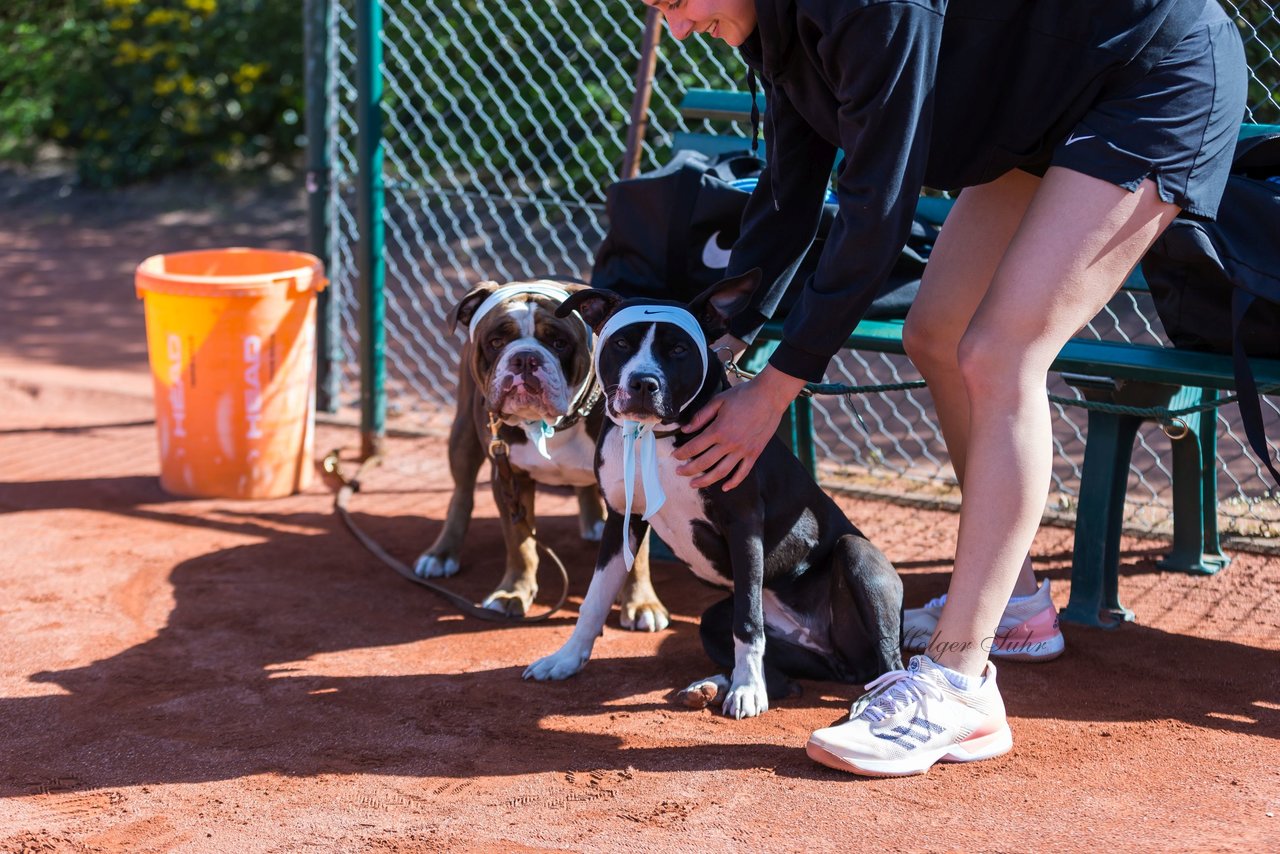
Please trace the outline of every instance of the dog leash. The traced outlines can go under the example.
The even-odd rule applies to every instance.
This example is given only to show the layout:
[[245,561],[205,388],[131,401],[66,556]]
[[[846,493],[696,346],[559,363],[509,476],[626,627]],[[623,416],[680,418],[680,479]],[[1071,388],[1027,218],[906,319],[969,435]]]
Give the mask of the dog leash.
[[[741,380],[748,381],[756,378],[756,373],[744,369],[734,360],[732,348],[722,345],[713,351],[726,370]],[[797,397],[812,397],[815,392],[807,385],[798,392]],[[721,352],[728,353],[727,357],[721,356]]]
[[364,547],[404,578],[443,597],[464,614],[488,621],[510,623],[531,623],[545,621],[560,610],[567,599],[569,584],[567,571],[556,553],[535,538],[535,543],[554,563],[561,577],[562,589],[559,599],[549,610],[535,616],[509,617],[487,608],[481,607],[446,587],[419,576],[408,566],[391,555],[371,536],[357,525],[349,510],[350,497],[360,489],[360,479],[368,469],[381,464],[381,456],[375,455],[363,461],[352,477],[347,477],[341,469],[338,449],[333,449],[323,460],[323,470],[336,478],[340,485],[335,494],[334,507],[349,530]]

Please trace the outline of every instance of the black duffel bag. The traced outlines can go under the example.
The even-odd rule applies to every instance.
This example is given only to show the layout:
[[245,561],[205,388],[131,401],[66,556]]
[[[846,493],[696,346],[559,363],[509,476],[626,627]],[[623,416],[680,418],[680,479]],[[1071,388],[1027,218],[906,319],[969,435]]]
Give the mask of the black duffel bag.
[[1242,419],[1250,445],[1280,484],[1280,474],[1272,463],[1265,439],[1259,400],[1248,357],[1280,358],[1280,132],[1240,140],[1215,223],[1178,217],[1155,242],[1142,261],[1142,269],[1166,334],[1175,346],[1195,350],[1232,354]]
[[[680,151],[663,167],[611,185],[607,191],[608,231],[597,252],[591,276],[591,286],[615,290],[626,295],[688,301],[724,276],[731,248],[737,237],[750,188],[760,175],[765,163],[746,151],[712,158],[695,151]],[[894,269],[865,317],[877,319],[904,318],[918,288],[920,279],[937,231],[932,226],[917,220]],[[815,269],[825,240],[838,213],[832,195],[823,210],[816,238],[798,268],[774,318],[782,318],[795,301],[804,282]]]

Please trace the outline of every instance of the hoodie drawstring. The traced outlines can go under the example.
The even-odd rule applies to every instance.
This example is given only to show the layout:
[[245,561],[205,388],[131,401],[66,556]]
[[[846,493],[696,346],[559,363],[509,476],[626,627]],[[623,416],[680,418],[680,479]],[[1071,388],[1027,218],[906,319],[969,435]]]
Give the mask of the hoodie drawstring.
[[747,71],[747,82],[751,97],[751,109],[750,113],[751,131],[751,151],[754,156],[759,156],[760,126],[760,112],[758,104],[758,81],[753,69],[748,66]]
[[[751,151],[753,156],[759,157],[759,144],[761,136],[761,114],[758,103],[759,83],[754,69],[747,65],[747,82],[751,97],[751,110],[750,114],[751,128]],[[765,165],[769,175],[770,188],[775,211],[780,211],[780,205],[777,194],[777,185],[776,176],[780,164],[775,162]],[[772,112],[770,118],[772,122]]]

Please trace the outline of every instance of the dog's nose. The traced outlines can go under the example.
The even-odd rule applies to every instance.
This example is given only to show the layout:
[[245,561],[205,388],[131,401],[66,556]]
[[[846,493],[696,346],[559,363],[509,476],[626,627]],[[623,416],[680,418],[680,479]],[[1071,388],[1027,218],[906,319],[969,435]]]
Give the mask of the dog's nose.
[[646,394],[652,397],[656,395],[660,389],[660,384],[658,378],[652,374],[632,374],[628,383],[628,389],[630,393],[637,396]]
[[541,367],[542,363],[541,357],[536,352],[521,352],[513,355],[510,360],[510,365],[513,371],[522,374],[526,374],[533,373]]

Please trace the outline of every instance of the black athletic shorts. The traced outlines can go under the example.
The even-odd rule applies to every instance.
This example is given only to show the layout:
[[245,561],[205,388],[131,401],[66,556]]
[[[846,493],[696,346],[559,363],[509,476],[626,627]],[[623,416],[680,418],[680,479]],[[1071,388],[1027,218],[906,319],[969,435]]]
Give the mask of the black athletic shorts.
[[1209,0],[1198,22],[1144,78],[1118,91],[1104,93],[1070,134],[1056,145],[1046,163],[1023,165],[1023,170],[1042,175],[1049,165],[1065,167],[1133,191],[1148,177],[1155,182],[1161,198],[1195,217],[1214,219],[1224,189],[1246,105],[1248,70],[1238,29],[1215,0]]

